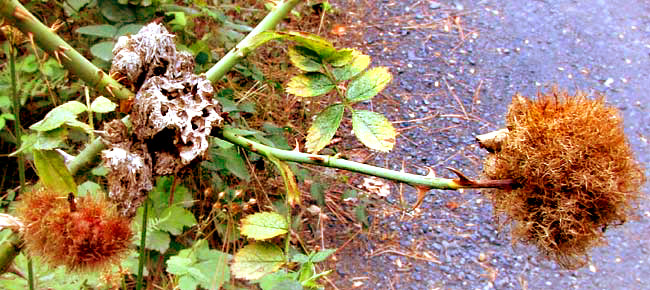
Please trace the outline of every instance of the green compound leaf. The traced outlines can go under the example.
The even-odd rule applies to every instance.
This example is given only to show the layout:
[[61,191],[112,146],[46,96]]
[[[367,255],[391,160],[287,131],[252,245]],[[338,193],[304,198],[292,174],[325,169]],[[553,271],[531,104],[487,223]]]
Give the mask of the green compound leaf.
[[306,255],[301,253],[296,253],[291,257],[291,261],[294,262],[302,264],[309,262],[310,257]]
[[354,133],[363,144],[372,149],[384,152],[388,152],[393,148],[395,141],[396,131],[390,122],[381,114],[369,111],[361,110],[357,110],[352,113],[353,131]]
[[100,113],[107,113],[115,110],[117,106],[117,105],[108,99],[103,96],[99,96],[91,103],[90,108],[93,112]]
[[219,168],[224,168],[239,178],[248,181],[250,180],[250,175],[248,171],[248,167],[238,149],[235,145],[226,141],[216,138],[214,138],[211,143],[213,144],[209,151],[212,157],[210,162]]
[[119,28],[115,37],[137,34],[139,31],[143,26],[142,24],[127,24]]
[[7,113],[2,113],[4,114],[0,114],[0,118],[8,120],[13,120],[11,121],[15,120],[15,116],[13,114]]
[[94,182],[90,181],[86,181],[78,186],[77,185],[78,195],[81,196],[96,196],[101,193],[102,193],[102,187],[98,184]]
[[48,112],[44,118],[44,119],[30,126],[30,129],[41,132],[47,131],[55,129],[59,127],[65,123],[76,119],[77,115],[87,110],[85,105],[77,101],[70,101],[55,108]]
[[90,25],[78,28],[76,31],[77,33],[87,35],[99,37],[109,38],[113,38],[116,34],[117,32],[117,28],[112,25],[104,24],[102,25]]
[[385,88],[388,83],[393,79],[387,67],[376,67],[365,72],[358,78],[352,81],[351,82],[346,93],[346,98],[351,102],[357,102],[370,99],[376,95]]
[[231,269],[234,277],[249,280],[255,280],[278,270],[284,263],[285,259],[284,254],[278,246],[267,242],[257,242],[246,246],[237,252],[234,257],[234,261]]
[[241,234],[257,240],[263,240],[286,234],[289,226],[286,218],[279,214],[274,212],[262,212],[247,216],[247,217],[242,220]]
[[38,173],[40,180],[44,186],[61,193],[73,193],[76,197],[77,193],[77,186],[72,176],[68,170],[61,155],[57,152],[53,150],[33,150],[34,164]]
[[158,229],[169,232],[173,235],[180,235],[183,231],[183,227],[187,226],[188,227],[195,226],[197,222],[192,212],[179,206],[172,206],[165,209],[160,215],[160,220],[157,226]]
[[225,282],[230,280],[230,271],[228,264],[230,258],[228,254],[215,250],[209,249],[208,243],[204,240],[199,240],[189,249],[182,250],[176,255],[170,257],[167,261],[167,272],[180,277],[179,282],[179,286],[182,290],[189,289],[195,289],[199,285],[206,289],[219,289]]
[[348,63],[341,67],[337,67],[332,70],[332,73],[336,80],[342,81],[351,79],[359,74],[365,70],[369,65],[371,61],[370,56],[363,54],[357,50],[353,50],[352,55],[352,60]]
[[293,273],[288,273],[283,270],[279,270],[279,271],[266,275],[259,280],[259,285],[262,290],[280,290],[278,289],[287,290],[302,290],[303,288],[300,282],[294,280],[296,275]]
[[318,114],[308,132],[306,144],[307,151],[311,153],[316,153],[328,145],[339,127],[344,111],[344,104],[335,104],[328,107]]
[[[8,110],[12,107],[13,103],[9,96],[0,96],[0,109],[4,109]],[[30,56],[32,56],[31,54]]]
[[27,134],[21,136],[21,145],[19,149],[8,155],[11,157],[18,155],[16,154],[22,153],[26,154],[31,153],[33,149],[42,150],[51,150],[62,147],[67,137],[67,132],[68,132],[66,128],[59,128],[44,132],[39,132]]
[[327,62],[333,66],[334,67],[340,67],[345,65],[349,63],[353,60],[356,55],[355,54],[359,54],[359,52],[351,48],[345,48],[337,51],[325,60]]
[[154,188],[150,191],[148,195],[153,204],[152,211],[156,217],[162,217],[161,213],[169,207],[172,206],[179,206],[185,208],[191,207],[195,201],[192,195],[187,188],[181,184],[177,184],[174,191],[172,204],[169,204],[170,197],[174,181],[174,178],[169,176],[160,176],[157,181]]
[[194,290],[196,289],[198,285],[198,281],[193,278],[192,276],[185,275],[180,277],[178,285],[181,290]]
[[110,62],[112,59],[112,50],[114,46],[115,42],[111,41],[105,41],[97,43],[92,46],[91,45],[90,51],[93,56],[98,58],[106,62]]
[[317,53],[304,47],[298,46],[294,46],[289,49],[289,58],[293,65],[304,71],[311,72],[317,72],[321,70],[322,66],[321,62],[320,57]]
[[68,127],[77,128],[81,130],[87,132],[85,133],[90,134],[92,132],[92,128],[87,124],[82,122],[75,119],[71,119],[73,120],[66,120],[65,123]]
[[311,257],[311,261],[315,263],[322,262],[335,252],[336,252],[337,249],[324,249],[316,253]]
[[336,87],[324,74],[320,73],[313,72],[294,76],[288,83],[286,91],[291,94],[302,97],[310,97],[322,95],[327,93]]
[[171,243],[171,239],[168,233],[163,231],[155,230],[147,230],[146,243],[146,248],[148,249],[155,250],[161,253],[165,253],[169,247],[170,243]]

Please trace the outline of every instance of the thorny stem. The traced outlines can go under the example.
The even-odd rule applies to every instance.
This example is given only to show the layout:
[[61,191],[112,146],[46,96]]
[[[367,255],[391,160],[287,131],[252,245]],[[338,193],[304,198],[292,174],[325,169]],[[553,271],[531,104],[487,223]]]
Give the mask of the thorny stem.
[[87,164],[91,162],[105,147],[104,143],[102,142],[101,138],[95,138],[91,143],[87,144],[85,148],[74,158],[70,161],[67,165],[69,171],[73,176],[83,167]]
[[232,49],[217,63],[205,73],[207,79],[214,83],[218,81],[237,63],[254,49],[259,43],[255,44],[253,40],[260,33],[274,28],[301,0],[289,0],[277,5],[252,31]]
[[39,46],[59,60],[61,64],[86,82],[92,87],[100,91],[105,95],[120,99],[127,99],[132,98],[134,94],[103,71],[95,66],[61,38],[51,29],[42,23],[28,11],[25,7],[20,4],[18,0],[0,0],[0,17],[6,20],[27,35],[30,39],[33,38]]
[[460,177],[456,179],[439,178],[431,176],[425,176],[407,173],[374,166],[343,159],[333,156],[310,154],[280,149],[264,145],[237,134],[235,129],[231,127],[224,127],[220,134],[224,139],[240,146],[250,151],[263,155],[268,158],[273,157],[281,160],[322,166],[341,169],[383,178],[408,184],[420,188],[454,190],[465,188],[507,187],[513,185],[513,181],[509,180],[501,181],[473,181],[468,179],[457,171],[451,170]]
[[19,254],[22,247],[22,242],[21,235],[16,232],[12,232],[0,245],[0,273],[4,273],[7,272],[12,264],[12,262],[17,255]]

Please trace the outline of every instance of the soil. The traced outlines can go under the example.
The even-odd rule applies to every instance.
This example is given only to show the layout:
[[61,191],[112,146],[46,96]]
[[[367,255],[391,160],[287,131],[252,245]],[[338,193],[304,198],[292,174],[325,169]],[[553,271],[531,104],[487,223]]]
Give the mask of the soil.
[[[347,46],[358,48],[373,57],[373,65],[388,65],[395,78],[384,93],[365,105],[388,116],[399,130],[396,148],[388,154],[377,154],[370,163],[425,175],[431,167],[438,176],[455,177],[445,167],[457,168],[472,177],[479,177],[484,153],[475,143],[474,136],[504,127],[504,114],[512,96],[517,92],[529,97],[554,86],[574,92],[578,90],[605,93],[607,102],[621,110],[630,143],[647,171],[650,155],[647,139],[650,134],[650,116],[645,91],[650,85],[650,2],[638,0],[471,1],[349,1],[333,4],[340,11],[339,20],[345,29],[331,32],[327,38],[337,38]],[[343,246],[329,268],[336,270],[328,276],[329,287],[347,289],[650,289],[650,204],[645,196],[637,211],[638,218],[606,231],[607,244],[592,250],[589,265],[577,270],[566,270],[540,256],[535,248],[511,242],[508,229],[499,227],[487,198],[478,191],[430,191],[419,211],[402,210],[415,203],[416,193],[412,188],[392,184],[392,194],[369,207],[370,229],[361,232],[337,233],[338,238],[329,240],[328,248]]]

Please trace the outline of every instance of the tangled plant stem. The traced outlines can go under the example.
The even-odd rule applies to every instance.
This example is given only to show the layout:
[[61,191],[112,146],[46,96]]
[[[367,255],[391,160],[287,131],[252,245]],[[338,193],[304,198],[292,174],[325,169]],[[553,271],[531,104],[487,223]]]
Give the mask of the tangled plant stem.
[[226,126],[219,136],[242,147],[250,151],[269,157],[273,157],[281,160],[322,166],[336,168],[379,177],[395,181],[406,183],[424,189],[437,189],[456,190],[462,188],[481,188],[506,187],[510,185],[510,181],[506,180],[502,182],[472,181],[463,176],[456,171],[451,170],[460,175],[458,179],[449,179],[418,175],[392,170],[338,158],[333,156],[302,153],[297,151],[284,150],[264,145],[251,140],[242,136],[238,135],[236,129]]

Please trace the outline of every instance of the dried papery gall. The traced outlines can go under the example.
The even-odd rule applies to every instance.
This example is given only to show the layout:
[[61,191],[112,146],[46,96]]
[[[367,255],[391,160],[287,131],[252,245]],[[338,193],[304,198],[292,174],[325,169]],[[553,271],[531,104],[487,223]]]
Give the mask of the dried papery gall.
[[135,35],[120,37],[112,51],[114,56],[110,72],[113,75],[117,75],[125,79],[122,80],[134,85],[137,91],[145,80],[153,76],[164,76],[168,78],[177,78],[184,72],[192,72],[194,68],[194,62],[191,54],[177,51],[173,41],[174,35],[168,32],[162,24],[152,23],[145,26]]
[[102,153],[106,166],[112,170],[108,177],[110,190],[109,196],[117,203],[120,213],[127,216],[132,216],[152,186],[152,181],[155,175],[175,174],[191,163],[202,159],[208,148],[208,138],[213,128],[221,125],[220,108],[218,103],[213,97],[214,90],[211,84],[205,77],[193,74],[194,64],[192,54],[177,51],[173,41],[173,36],[160,24],[152,23],[142,28],[138,34],[120,38],[113,51],[114,57],[110,74],[118,77],[123,84],[127,84],[137,90],[130,114],[130,121],[133,128],[132,133],[126,132],[126,127],[114,122],[107,126],[102,137],[109,148]]
[[635,159],[623,131],[623,121],[616,108],[606,105],[602,96],[592,99],[579,92],[575,95],[555,89],[547,94],[540,94],[536,100],[527,99],[519,95],[515,95],[506,117],[508,131],[494,135],[501,139],[496,144],[487,145],[495,151],[487,157],[484,163],[484,174],[491,179],[514,179],[517,185],[511,190],[498,189],[489,191],[497,216],[506,215],[506,221],[512,222],[513,241],[523,241],[537,246],[540,252],[553,259],[566,268],[576,268],[585,265],[589,249],[603,242],[604,233],[607,227],[624,223],[640,194],[640,188],[645,181],[644,170]]
[[114,205],[100,197],[85,197],[68,199],[65,195],[56,193],[44,188],[39,188],[26,193],[16,208],[16,213],[23,221],[25,225],[23,232],[24,247],[30,255],[39,256],[45,262],[52,267],[63,265],[70,271],[83,272],[103,270],[119,262],[127,253],[131,242],[132,234],[130,227],[130,220],[118,214]]
[[213,88],[210,82],[202,76],[197,76],[187,72],[182,78],[172,79],[155,76],[146,81],[136,96],[131,114],[134,130],[139,140],[144,140],[148,145],[154,161],[154,172],[158,175],[164,175],[176,173],[198,157],[203,156],[209,147],[208,139],[213,127],[218,126],[222,120],[219,114],[220,111],[216,102],[212,98]]
[[105,124],[102,136],[103,140],[107,143],[109,149],[102,151],[102,158],[105,165],[109,170],[107,177],[109,188],[109,198],[117,205],[117,209],[120,214],[126,217],[131,217],[135,215],[136,210],[146,197],[147,192],[153,188],[152,161],[146,145],[141,142],[133,142],[134,136],[130,135],[125,125],[119,120],[114,120]]

